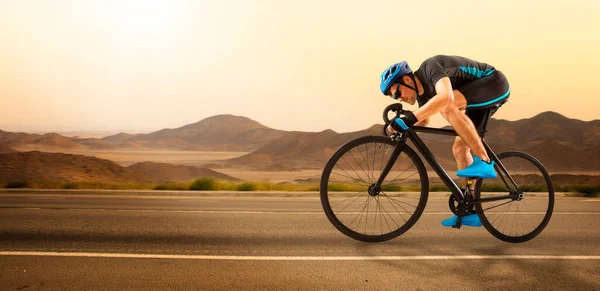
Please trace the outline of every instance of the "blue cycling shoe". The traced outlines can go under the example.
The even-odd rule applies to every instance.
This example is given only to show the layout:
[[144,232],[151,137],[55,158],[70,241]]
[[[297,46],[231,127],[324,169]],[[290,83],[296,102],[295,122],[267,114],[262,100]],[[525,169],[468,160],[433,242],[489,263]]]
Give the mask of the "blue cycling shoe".
[[[462,217],[461,224],[464,225],[474,227],[478,227],[482,226],[482,224],[477,214],[471,214],[466,216]],[[442,221],[441,224],[448,227],[456,226],[458,217],[455,215],[451,217]]]
[[473,163],[468,167],[462,170],[457,171],[457,176],[463,178],[496,178],[497,176],[496,172],[494,168],[494,161],[491,161],[491,163],[483,162],[479,157],[475,156],[474,157]]

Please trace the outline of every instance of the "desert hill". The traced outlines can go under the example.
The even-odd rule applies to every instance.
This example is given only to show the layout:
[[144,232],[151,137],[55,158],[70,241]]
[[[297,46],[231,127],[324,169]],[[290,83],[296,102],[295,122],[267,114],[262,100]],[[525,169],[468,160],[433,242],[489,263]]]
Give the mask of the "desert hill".
[[127,169],[132,171],[139,175],[147,177],[152,181],[162,182],[183,181],[187,181],[202,177],[233,181],[238,179],[229,176],[209,169],[188,166],[149,162],[142,162],[127,167]]
[[0,130],[0,145],[7,147],[14,147],[14,148],[30,146],[57,148],[74,149],[83,147],[82,145],[71,140],[71,139],[55,133],[50,133],[42,135],[37,134],[17,133],[7,132]]
[[365,130],[341,134],[331,130],[326,130],[318,133],[306,132],[290,132],[281,137],[270,142],[261,148],[249,154],[228,161],[229,163],[239,165],[263,166],[277,164],[293,167],[312,168],[321,168],[330,156],[342,145],[348,141],[362,136],[378,134],[381,130],[381,126],[375,125]]
[[488,135],[485,139],[489,142],[504,145],[512,145],[532,143],[549,140],[565,143],[572,147],[585,148],[600,145],[600,120],[595,120],[587,122],[568,118],[560,114],[553,112],[543,112],[531,118],[514,121],[500,120],[491,119],[488,126]]
[[[513,122],[504,120],[490,120],[486,140],[496,153],[511,150],[518,150],[525,151],[535,156],[546,166],[549,171],[600,171],[599,155],[600,151],[600,120],[586,122],[567,118],[559,114],[551,112],[545,112],[528,119]],[[330,130],[317,133],[295,132],[286,135],[249,154],[228,161],[229,164],[263,166],[275,164],[296,167],[322,168],[332,153],[344,143],[357,137],[369,134],[380,135],[382,125],[375,125],[366,130],[350,133],[338,134]],[[449,170],[457,168],[451,150],[453,137],[422,134],[421,137],[443,166]]]
[[0,154],[12,153],[16,153],[17,151],[9,147],[4,146],[0,145]]
[[[365,130],[347,133],[337,133],[331,130],[319,132],[290,132],[272,129],[245,117],[230,115],[217,115],[174,129],[165,129],[147,134],[132,134],[122,133],[101,139],[89,138],[69,138],[56,134],[37,134],[15,133],[0,131],[0,146],[26,150],[41,148],[76,149],[99,149],[103,150],[124,149],[142,149],[146,148],[180,150],[215,151],[247,151],[252,153],[226,162],[230,165],[270,168],[321,168],[332,153],[344,143],[352,139],[369,134],[380,135],[382,125],[375,125]],[[595,171],[600,170],[598,155],[600,151],[600,119],[587,122],[568,118],[553,112],[544,112],[531,118],[513,121],[491,119],[489,124],[486,140],[496,152],[508,150],[520,150],[527,151],[536,156],[551,169],[582,171]],[[451,150],[452,137],[422,134],[422,137],[443,165],[451,169],[455,166]]]
[[187,181],[202,177],[230,180],[236,179],[211,170],[187,166],[176,166],[168,164],[150,163],[141,163],[127,167],[122,167],[111,161],[89,156],[31,151],[32,152],[0,154],[0,182],[33,181],[41,182],[45,181],[60,182],[91,181],[115,183],[127,183],[132,182],[147,183],[172,182]]
[[[145,147],[160,148],[173,148],[187,150],[224,151],[251,151],[259,148],[270,141],[283,136],[286,132],[269,128],[257,122],[245,117],[230,115],[218,115],[201,120],[196,123],[187,125],[176,129],[164,129],[153,133],[136,135],[125,140],[129,142],[135,142]],[[117,138],[114,136],[108,138],[112,139]]]

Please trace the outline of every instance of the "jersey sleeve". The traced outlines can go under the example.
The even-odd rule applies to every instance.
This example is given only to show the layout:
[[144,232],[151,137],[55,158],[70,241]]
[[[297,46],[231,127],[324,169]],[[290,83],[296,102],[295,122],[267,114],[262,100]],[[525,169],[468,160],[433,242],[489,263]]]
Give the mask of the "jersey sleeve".
[[434,87],[439,80],[443,78],[448,76],[444,69],[443,62],[442,58],[439,56],[435,56],[425,60],[421,65],[420,69],[423,73],[424,77],[430,79],[428,80]]

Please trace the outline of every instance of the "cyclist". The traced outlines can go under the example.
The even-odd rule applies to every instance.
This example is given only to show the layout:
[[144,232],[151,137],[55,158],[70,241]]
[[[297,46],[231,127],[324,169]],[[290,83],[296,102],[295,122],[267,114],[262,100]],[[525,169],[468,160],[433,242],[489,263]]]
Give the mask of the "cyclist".
[[[482,134],[485,115],[488,107],[503,103],[509,98],[510,90],[508,82],[504,75],[489,64],[475,61],[464,57],[456,56],[437,55],[424,61],[419,68],[413,72],[406,61],[394,64],[384,71],[381,76],[380,90],[383,94],[401,102],[405,102],[413,105],[418,101],[419,108],[413,112],[407,111],[404,117],[395,119],[390,122],[389,131],[398,132],[405,132],[414,125],[427,126],[430,116],[439,113],[450,123],[459,135],[454,141],[452,150],[458,166],[457,176],[464,178],[470,177],[489,178],[495,178],[494,162],[490,160],[478,134]],[[462,224],[470,226],[482,226],[476,213],[462,218]],[[457,222],[457,215],[444,220],[441,225],[448,226],[454,226]]]

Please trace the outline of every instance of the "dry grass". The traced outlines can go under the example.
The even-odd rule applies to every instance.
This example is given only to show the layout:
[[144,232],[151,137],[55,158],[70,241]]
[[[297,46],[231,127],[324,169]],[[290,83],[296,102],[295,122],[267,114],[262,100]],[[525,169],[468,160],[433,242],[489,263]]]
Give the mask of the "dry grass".
[[[319,191],[319,183],[306,183],[294,184],[282,183],[276,184],[268,181],[256,182],[249,181],[241,182],[235,182],[218,180],[209,178],[201,178],[193,181],[182,183],[145,184],[135,183],[113,183],[91,182],[38,182],[18,181],[0,184],[0,188],[20,188],[43,189],[91,189],[114,190],[150,190],[211,191],[287,191],[291,192],[314,191]],[[580,193],[590,197],[596,197],[600,195],[600,186],[562,185],[555,185],[555,192],[565,192]],[[354,184],[334,183],[328,185],[329,192],[356,192],[365,191],[362,186]],[[400,187],[396,186],[392,187],[385,187],[384,185],[383,190],[393,192],[410,192],[419,191],[419,187]],[[447,186],[437,185],[430,185],[430,192],[448,192]],[[483,191],[504,191],[506,188],[496,185],[484,185]]]

